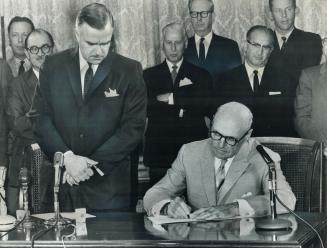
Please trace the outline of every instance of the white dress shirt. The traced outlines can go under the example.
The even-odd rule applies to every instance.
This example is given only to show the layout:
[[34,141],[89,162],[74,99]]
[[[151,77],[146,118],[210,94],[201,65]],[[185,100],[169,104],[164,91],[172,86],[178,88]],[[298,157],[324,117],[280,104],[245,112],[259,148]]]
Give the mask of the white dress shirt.
[[[210,33],[203,37],[204,38],[206,39],[203,41],[205,49],[205,58],[206,58],[208,51],[213,35],[212,30]],[[202,37],[196,34],[195,35],[195,43],[197,51],[198,56],[199,58],[199,49],[200,41]]]
[[283,34],[283,35],[279,33],[275,30],[276,35],[278,42],[280,50],[282,46],[283,45],[283,41],[282,37],[286,37],[286,41],[284,42],[287,42],[289,37],[293,31],[294,29],[294,27],[291,31],[286,34]]
[[[89,67],[88,63],[83,57],[79,48],[79,60],[80,70],[81,82],[82,94],[84,97],[84,80],[86,72]],[[92,64],[93,75],[95,75],[96,72],[99,65],[97,64]]]
[[254,90],[254,85],[253,87],[254,83],[253,81],[254,77],[254,70],[257,70],[258,72],[259,86],[261,83],[261,81],[264,70],[265,67],[262,67],[257,69],[253,68],[245,61],[245,66],[246,70],[250,83],[252,90]]

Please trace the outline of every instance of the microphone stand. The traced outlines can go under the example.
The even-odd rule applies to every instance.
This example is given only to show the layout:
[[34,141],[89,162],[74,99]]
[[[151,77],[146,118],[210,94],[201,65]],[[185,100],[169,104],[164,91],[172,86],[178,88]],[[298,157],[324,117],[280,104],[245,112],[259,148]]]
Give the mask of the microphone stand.
[[255,225],[257,229],[268,230],[268,231],[277,230],[283,230],[288,229],[290,228],[292,224],[290,221],[283,219],[278,219],[277,217],[276,204],[276,177],[277,179],[275,165],[273,161],[269,156],[263,149],[261,145],[261,149],[264,151],[260,152],[257,145],[257,149],[267,164],[269,170],[268,174],[268,178],[270,197],[270,202],[271,218],[260,219],[256,221]]
[[50,219],[45,221],[45,225],[58,226],[58,227],[63,226],[70,224],[71,224],[71,220],[63,217],[60,215],[59,198],[60,178],[61,173],[61,169],[63,166],[63,161],[64,157],[62,152],[56,152],[54,156],[54,167],[55,171],[54,190],[54,217]]

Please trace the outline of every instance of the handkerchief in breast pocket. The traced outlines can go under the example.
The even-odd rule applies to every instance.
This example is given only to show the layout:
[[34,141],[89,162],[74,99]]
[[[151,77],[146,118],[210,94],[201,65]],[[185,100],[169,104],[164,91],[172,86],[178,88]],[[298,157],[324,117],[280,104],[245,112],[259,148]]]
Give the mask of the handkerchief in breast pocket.
[[269,91],[269,95],[280,95],[283,93],[280,91]]

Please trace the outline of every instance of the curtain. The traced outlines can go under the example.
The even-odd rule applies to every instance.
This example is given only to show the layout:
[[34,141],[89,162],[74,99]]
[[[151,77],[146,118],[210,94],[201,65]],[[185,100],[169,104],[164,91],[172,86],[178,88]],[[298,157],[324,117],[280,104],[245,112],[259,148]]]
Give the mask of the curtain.
[[[144,68],[157,64],[163,60],[163,54],[161,50],[161,43],[162,37],[161,30],[164,25],[174,20],[184,20],[186,25],[189,37],[193,34],[187,7],[188,0],[98,0],[97,2],[105,4],[113,13],[115,21],[115,30],[114,34],[116,40],[117,52],[123,55],[137,60],[141,62]],[[4,17],[6,27],[12,17],[17,15],[30,17],[37,27],[48,30],[54,37],[57,52],[71,47],[75,45],[74,30],[74,22],[78,11],[85,5],[95,1],[85,0],[0,0],[0,15]],[[266,25],[273,28],[273,25],[269,17],[268,4],[268,0],[214,0],[215,8],[215,17],[213,28],[217,34],[234,39],[238,42],[241,48],[247,30],[252,26],[258,24]],[[323,38],[327,33],[327,0],[298,0],[297,4],[300,10],[299,14],[296,18],[296,26],[304,30],[319,33]],[[8,35],[6,30],[6,37],[7,55],[10,56],[10,49],[8,46]]]

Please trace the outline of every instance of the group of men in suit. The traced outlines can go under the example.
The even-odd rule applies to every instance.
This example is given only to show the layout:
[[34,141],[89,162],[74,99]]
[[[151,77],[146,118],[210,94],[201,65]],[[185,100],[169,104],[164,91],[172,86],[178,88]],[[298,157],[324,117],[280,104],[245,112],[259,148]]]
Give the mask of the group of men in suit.
[[[197,218],[215,218],[233,215],[260,214],[265,214],[268,209],[266,180],[258,182],[266,172],[262,171],[264,164],[262,160],[252,161],[259,154],[253,150],[255,141],[250,139],[250,135],[259,136],[276,136],[297,137],[298,135],[294,127],[294,102],[296,89],[302,68],[319,64],[322,53],[321,39],[319,35],[297,29],[294,25],[295,17],[299,10],[296,6],[296,0],[269,0],[270,16],[275,24],[275,32],[263,25],[255,25],[248,30],[243,46],[244,50],[244,63],[241,64],[237,43],[222,37],[217,36],[212,32],[213,4],[211,0],[189,0],[189,11],[195,36],[190,38],[182,59],[204,68],[211,74],[213,81],[211,93],[211,112],[208,117],[216,112],[213,122],[209,127],[211,137],[207,140],[195,142],[182,146],[175,161],[164,177],[147,192],[144,198],[144,206],[149,215],[166,214],[175,218],[186,218],[193,210],[192,217]],[[284,200],[290,208],[294,208],[295,204],[294,196],[284,178],[280,172],[280,184],[281,195],[290,197],[291,201]],[[242,114],[246,105],[249,109],[244,112],[253,113],[253,124],[246,130],[242,128],[240,123],[245,120],[234,117]],[[160,119],[148,114],[149,125],[155,119],[163,126],[167,123],[163,112],[157,112]],[[156,128],[157,142],[166,141],[167,135]],[[145,152],[145,164],[150,167],[150,176],[152,167],[161,166],[159,161],[151,160],[152,164],[148,164]],[[152,98],[157,95],[154,89],[154,78],[147,90]],[[224,167],[224,182],[220,185],[218,172],[220,167]],[[234,126],[244,131],[242,133],[230,133]],[[252,176],[256,173],[263,173],[257,178],[247,178],[247,173]],[[186,192],[187,203],[180,195]],[[239,157],[244,168],[240,169],[238,162]],[[156,88],[160,88],[162,84],[157,80]],[[161,88],[161,94],[166,93],[165,89]],[[227,167],[222,165],[227,158]],[[150,108],[153,102],[149,101],[148,105]],[[191,122],[184,126],[191,127]],[[153,142],[151,149],[156,149]],[[230,144],[230,140],[238,141]],[[247,193],[243,189],[250,193],[248,198]],[[149,80],[145,77],[147,85]],[[209,114],[202,111],[203,115]],[[221,128],[218,123],[223,123]],[[243,104],[239,106],[235,102]]]

